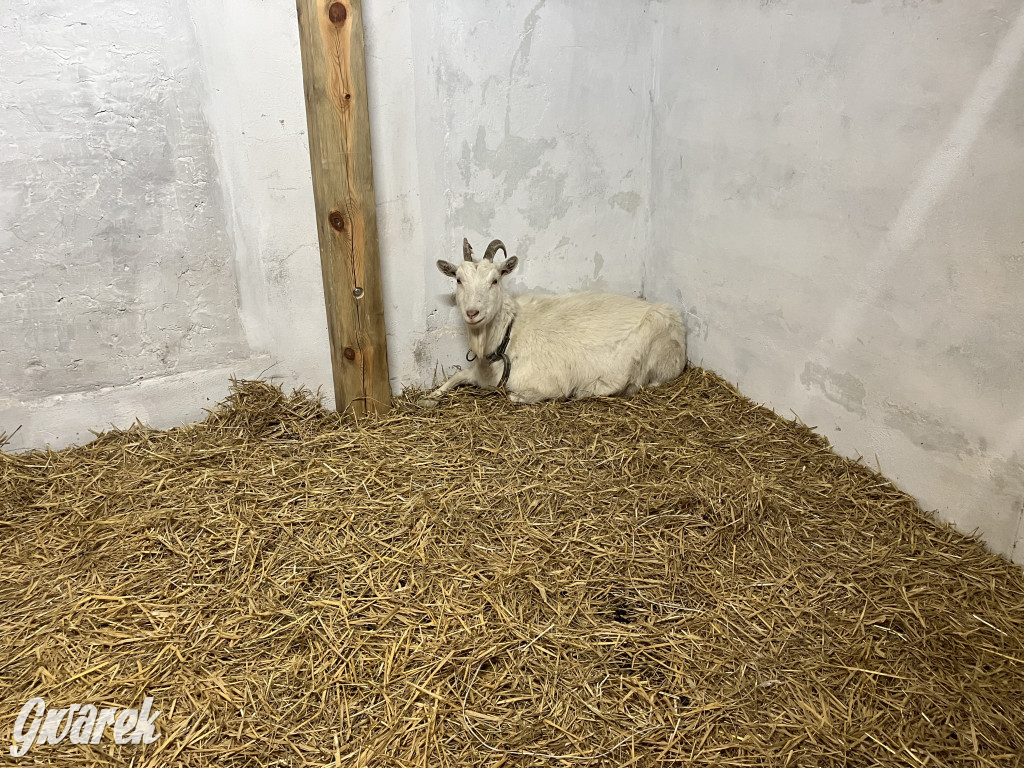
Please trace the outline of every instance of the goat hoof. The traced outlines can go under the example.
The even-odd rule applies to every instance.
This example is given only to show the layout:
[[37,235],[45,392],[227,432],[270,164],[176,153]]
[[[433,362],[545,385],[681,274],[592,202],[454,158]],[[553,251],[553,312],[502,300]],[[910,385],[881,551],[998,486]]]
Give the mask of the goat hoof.
[[426,397],[419,399],[416,403],[417,406],[424,409],[431,409],[435,408],[439,405],[439,401],[435,399]]

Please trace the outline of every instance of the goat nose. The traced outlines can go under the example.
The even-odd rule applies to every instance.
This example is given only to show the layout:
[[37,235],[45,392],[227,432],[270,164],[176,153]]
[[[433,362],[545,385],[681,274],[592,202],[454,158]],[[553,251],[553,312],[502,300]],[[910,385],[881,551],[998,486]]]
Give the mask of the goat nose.
[[479,310],[467,310],[466,315],[470,318],[474,318],[479,314]]

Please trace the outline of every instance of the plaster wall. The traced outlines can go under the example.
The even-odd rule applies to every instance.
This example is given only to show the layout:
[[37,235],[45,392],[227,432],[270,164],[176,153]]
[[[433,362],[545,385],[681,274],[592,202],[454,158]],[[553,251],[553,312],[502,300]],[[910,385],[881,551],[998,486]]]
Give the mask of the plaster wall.
[[[465,343],[451,297],[453,285],[435,268],[436,259],[460,260],[462,237],[468,237],[479,256],[490,239],[500,238],[521,263],[507,283],[516,291],[610,290],[641,295],[649,225],[645,202],[650,182],[650,98],[652,57],[646,3],[619,5],[613,14],[566,0],[531,0],[494,4],[471,0],[443,0],[429,4],[394,3],[392,16],[372,11],[367,26],[370,88],[376,119],[373,137],[382,244],[388,260],[385,289],[389,320],[389,361],[401,384],[431,384],[437,364],[464,363]],[[388,32],[396,16],[409,30],[407,45],[396,58]],[[407,82],[396,88],[387,70],[404,54],[411,63]],[[387,119],[392,110],[405,119]],[[414,135],[401,126],[415,125]]]
[[[511,282],[514,289],[555,291],[586,287],[641,294],[649,224],[643,200],[650,187],[650,98],[652,57],[645,4],[614,19],[564,2],[511,2],[498,7],[475,0],[427,4],[383,0],[363,3],[365,50],[390,375],[393,390],[430,385],[453,365],[464,364],[465,343],[451,297],[453,285],[436,270],[436,259],[461,259],[461,239],[468,236],[480,253],[491,238],[500,237],[523,264]],[[254,7],[246,0],[188,0],[203,63],[205,111],[210,124],[240,267],[242,318],[251,337],[260,330],[259,318],[273,318],[263,329],[274,360],[301,352],[303,381],[329,394],[331,377],[312,197],[297,29],[292,3]]]
[[[225,108],[214,100],[208,64],[230,81],[232,74],[217,40],[203,40],[184,0],[59,3],[6,0],[0,13],[0,143],[0,432],[15,433],[7,450],[85,442],[94,430],[130,425],[136,418],[160,428],[203,417],[203,409],[225,396],[230,376],[277,378],[287,385],[320,384],[321,361],[300,341],[280,339],[287,327],[316,324],[302,313],[267,310],[267,295],[282,281],[279,261],[249,246],[268,224],[250,202],[258,194],[273,196],[272,181],[240,196],[236,168],[223,175],[219,162],[238,159],[222,150],[232,143],[260,148],[274,139],[224,122]],[[260,90],[265,111],[277,110],[280,92],[298,88],[299,117],[303,119],[300,69],[285,57],[261,57],[269,82]],[[314,308],[307,285],[295,278],[288,289]],[[282,174],[295,169],[282,152],[276,155]],[[228,85],[233,96],[252,82],[235,80]],[[302,153],[302,140],[296,126],[290,139]],[[301,255],[302,239],[287,248]],[[250,19],[252,34],[267,33]],[[256,151],[255,162],[272,153]]]
[[[190,26],[171,2],[154,2],[145,8],[87,0],[75,5],[7,0],[0,12],[0,358],[0,413],[47,401],[81,391],[98,391],[189,370],[220,366],[252,355],[235,310],[233,248],[224,224],[224,201],[217,183],[206,120],[197,97],[200,87]],[[27,422],[4,419],[0,431],[23,427],[14,446],[45,440],[48,435]],[[69,414],[69,430],[58,441],[90,436]]]
[[[378,215],[392,388],[431,384],[437,367],[461,363],[464,348],[447,281],[434,268],[436,258],[458,259],[463,235],[478,247],[499,236],[522,261],[513,288],[552,291],[592,288],[666,299],[686,313],[693,357],[783,414],[796,413],[849,455],[862,455],[963,530],[978,529],[994,549],[1023,561],[1024,447],[1024,315],[1018,308],[1024,281],[1021,52],[1024,45],[1021,0],[964,4],[883,0],[837,5],[794,0],[587,5],[551,0],[489,4],[476,0],[366,2],[364,19]],[[21,427],[8,449],[84,442],[96,430],[140,420],[159,428],[202,417],[202,408],[223,397],[231,374],[321,389],[331,404],[330,367],[312,199],[297,31],[293,4],[226,0],[86,0],[71,7],[42,0],[0,0],[0,432]]]
[[[159,428],[203,417],[202,409],[226,394],[230,374],[319,389],[332,405],[331,375],[312,196],[295,4],[238,0],[85,0],[72,6],[37,0],[3,0],[0,16],[0,142],[0,433],[17,431],[7,450],[85,442],[95,430],[140,420]],[[649,225],[643,200],[649,188],[651,55],[645,3],[613,15],[550,0],[505,3],[501,8],[475,0],[429,4],[386,0],[366,4],[364,21],[376,189],[392,386],[425,385],[463,359],[464,346],[450,298],[451,287],[433,265],[437,258],[458,259],[463,235],[481,248],[498,236],[523,260],[514,286],[551,291],[590,287],[641,294]]]
[[1024,194],[1024,71],[1024,5],[1018,0],[954,3],[878,1],[841,4],[788,0],[767,3],[702,1],[686,3],[656,2],[652,7],[657,62],[653,125],[652,254],[646,265],[653,295],[685,309],[691,330],[691,358],[736,382],[744,393],[786,415],[796,414],[849,456],[862,456],[966,533],[977,530],[994,550],[1023,563],[1024,451]]

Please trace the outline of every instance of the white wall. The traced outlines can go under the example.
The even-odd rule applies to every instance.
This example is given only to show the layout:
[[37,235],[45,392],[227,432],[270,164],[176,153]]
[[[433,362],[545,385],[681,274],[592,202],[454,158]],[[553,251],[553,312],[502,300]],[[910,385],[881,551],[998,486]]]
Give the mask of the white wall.
[[510,281],[513,287],[556,291],[584,287],[640,294],[649,223],[643,202],[649,189],[651,56],[645,4],[626,6],[609,15],[567,0],[494,4],[471,0],[444,0],[434,3],[367,3],[366,32],[375,175],[389,334],[389,360],[394,386],[432,383],[436,363],[463,363],[465,344],[451,300],[452,285],[435,268],[437,258],[460,259],[462,237],[468,237],[479,255],[491,238],[500,238],[522,263]]
[[654,123],[653,243],[647,278],[656,295],[686,309],[691,327],[691,357],[737,383],[744,393],[789,417],[793,411],[828,437],[842,453],[861,456],[964,531],[979,530],[994,550],[1024,562],[1021,522],[1024,497],[1024,142],[1023,6],[1020,0],[971,3],[895,2],[816,3],[809,0],[765,3],[704,1],[654,4],[657,59]]
[[[93,430],[140,420],[159,428],[203,417],[202,409],[226,394],[229,375],[272,377],[287,387],[305,385],[332,400],[329,354],[313,208],[295,4],[241,0],[84,0],[76,5],[6,0],[0,15],[0,68],[4,72],[0,132],[6,147],[0,163],[0,433],[18,431],[7,450],[85,441]],[[395,0],[367,3],[365,25],[375,172],[392,386],[430,385],[436,366],[462,362],[463,344],[450,307],[450,287],[433,265],[438,257],[457,258],[464,234],[479,246],[498,236],[523,260],[519,282],[556,290],[578,286],[580,270],[590,285],[640,294],[648,225],[641,202],[649,187],[651,62],[644,5],[611,18],[561,2],[514,2],[497,9],[478,1],[430,5]]]
[[[64,445],[91,439],[90,430],[129,425],[136,418],[159,428],[203,417],[203,408],[226,396],[229,377],[273,376],[288,386],[329,382],[328,354],[315,338],[324,324],[316,241],[302,232],[313,227],[308,161],[302,142],[305,123],[293,10],[263,4],[242,20],[236,43],[261,42],[258,57],[207,34],[213,4],[203,3],[194,20],[185,1],[86,0],[71,5],[41,0],[6,0],[0,8],[0,142],[0,425],[0,433],[17,431],[7,449]],[[283,30],[292,47],[274,51]]]
[[[436,364],[461,363],[464,346],[437,258],[458,258],[463,234],[479,247],[498,236],[523,260],[514,285],[549,291],[591,287],[666,299],[687,313],[693,357],[788,417],[792,409],[848,455],[862,455],[963,530],[979,529],[994,549],[1024,561],[1021,514],[1024,497],[1024,314],[1018,309],[1024,283],[1022,0],[946,3],[881,0],[835,5],[806,0],[597,3],[374,0],[366,4],[365,30],[376,188],[392,387],[430,384]],[[0,0],[0,432],[21,428],[9,449],[81,442],[94,430],[139,419],[159,428],[195,418],[226,391],[230,373],[332,391],[310,178],[298,40],[293,3],[240,0],[89,0],[70,6],[44,0]]]

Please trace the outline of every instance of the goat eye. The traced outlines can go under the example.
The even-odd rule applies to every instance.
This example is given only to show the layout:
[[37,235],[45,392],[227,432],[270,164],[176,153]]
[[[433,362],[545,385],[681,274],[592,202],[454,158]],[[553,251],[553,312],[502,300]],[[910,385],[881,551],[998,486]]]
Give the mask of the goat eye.
[[497,285],[498,281],[497,279],[493,279],[491,284],[493,285]]
[[462,282],[461,279],[457,278],[457,284],[460,284],[461,286]]

